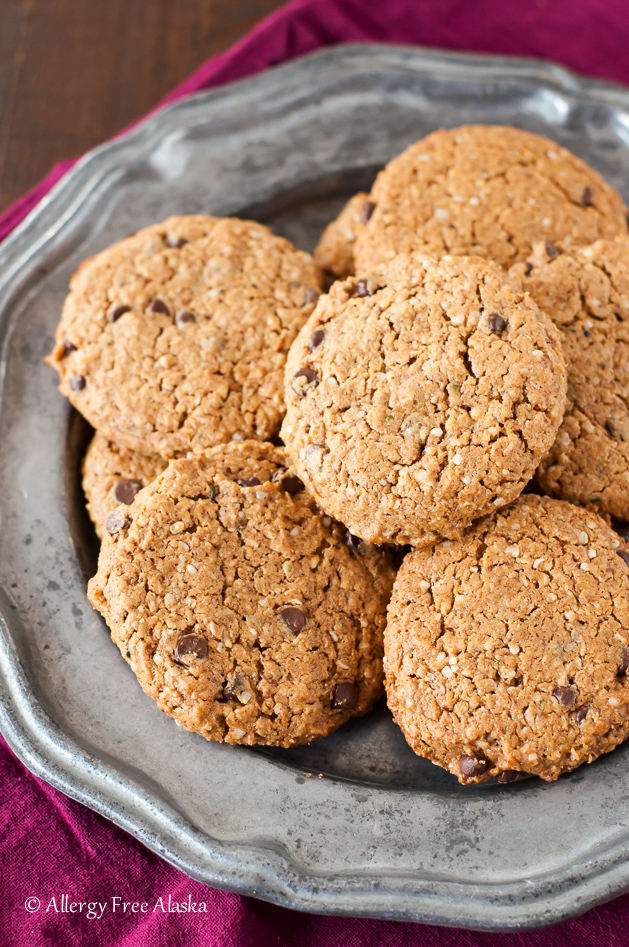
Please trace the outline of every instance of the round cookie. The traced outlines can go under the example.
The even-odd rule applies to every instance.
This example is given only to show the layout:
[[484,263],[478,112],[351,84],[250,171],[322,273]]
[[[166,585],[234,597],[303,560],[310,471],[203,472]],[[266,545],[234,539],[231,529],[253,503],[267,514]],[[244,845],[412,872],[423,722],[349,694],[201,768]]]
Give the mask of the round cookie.
[[147,456],[120,446],[109,440],[103,435],[97,432],[92,439],[85,455],[82,466],[82,484],[87,502],[87,509],[98,536],[102,540],[108,516],[121,504],[132,504],[139,490],[153,480],[167,465],[167,461],[157,456]]
[[83,263],[73,277],[56,336],[56,346],[47,361],[61,374],[60,390],[87,419],[110,440],[136,451],[168,457],[234,439],[270,439],[277,434],[283,412],[282,377],[288,348],[313,307],[320,290],[320,271],[310,256],[255,222],[190,215],[172,218],[132,235]]
[[350,199],[341,212],[324,230],[314,251],[314,259],[319,266],[339,278],[344,278],[354,274],[354,260],[353,251],[356,229],[360,223],[366,223],[373,206],[367,201],[368,195],[362,192],[355,195]]
[[477,783],[497,775],[499,782],[511,782],[524,772],[550,780],[615,748],[629,733],[629,555],[623,552],[621,541],[600,517],[585,510],[551,498],[525,495],[500,514],[480,520],[463,539],[412,552],[404,561],[395,581],[385,634],[386,685],[389,707],[413,750],[454,774],[463,783]]
[[492,262],[471,258],[398,257],[388,269],[387,285],[379,289],[374,280],[351,278],[332,287],[301,331],[289,354],[285,380],[287,413],[281,433],[295,467],[326,512],[345,523],[353,534],[371,542],[421,545],[434,543],[439,536],[456,536],[476,518],[516,499],[551,445],[561,421],[565,399],[566,373],[557,331],[529,298],[508,286],[505,273]]
[[536,474],[537,481],[545,493],[584,505],[595,505],[600,511],[624,520],[629,519],[629,238],[615,241],[598,241],[593,246],[561,252],[561,247],[550,243],[539,244],[527,263],[516,264],[509,272],[552,319],[560,331],[564,353],[568,366],[568,395],[566,412],[555,442]]
[[307,743],[330,733],[352,716],[366,713],[383,692],[382,642],[385,614],[394,574],[386,556],[377,549],[348,539],[346,530],[321,513],[299,480],[288,470],[284,450],[257,442],[217,447],[170,463],[166,470],[137,496],[131,508],[119,507],[120,521],[102,544],[97,575],[89,582],[88,597],[108,623],[113,639],[133,669],[143,689],[182,726],[209,739],[232,743],[286,746]]
[[364,274],[389,261],[398,252],[420,251],[437,255],[475,255],[492,259],[505,268],[529,255],[533,244],[541,239],[582,245],[627,234],[626,210],[620,196],[602,177],[568,150],[540,136],[511,127],[472,125],[449,130],[440,130],[411,145],[379,173],[368,199],[375,206],[366,225],[357,225],[354,253],[357,274]]

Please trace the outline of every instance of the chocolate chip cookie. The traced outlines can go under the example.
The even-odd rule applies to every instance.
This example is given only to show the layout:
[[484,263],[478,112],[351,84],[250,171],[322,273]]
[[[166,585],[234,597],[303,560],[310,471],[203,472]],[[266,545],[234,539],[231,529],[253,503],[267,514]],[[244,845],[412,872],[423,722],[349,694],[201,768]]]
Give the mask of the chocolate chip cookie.
[[476,518],[516,499],[553,442],[564,412],[566,372],[557,331],[529,298],[507,285],[505,272],[487,260],[458,257],[436,259],[400,255],[389,268],[385,286],[367,277],[337,282],[320,302],[290,350],[285,378],[287,415],[281,432],[295,468],[326,512],[345,523],[353,534],[371,542],[423,545],[435,542],[439,536],[456,536]]
[[506,511],[479,521],[462,539],[413,552],[405,558],[395,582],[385,635],[386,687],[390,709],[413,750],[453,773],[463,783],[479,783],[495,775],[502,784],[513,781],[522,773],[533,773],[548,781],[615,748],[629,733],[629,555],[623,552],[621,541],[600,517],[563,501],[524,494]]
[[330,733],[352,716],[365,713],[383,692],[382,637],[393,572],[383,552],[357,541],[320,511],[289,466],[284,451],[256,441],[219,447],[174,462],[137,496],[131,508],[119,507],[120,523],[103,540],[97,575],[89,582],[89,599],[104,617],[116,642],[147,694],[187,729],[227,743],[289,746],[309,742]]
[[158,456],[147,456],[120,446],[109,440],[102,434],[96,433],[91,441],[83,461],[82,470],[82,484],[87,502],[87,509],[98,536],[102,540],[107,519],[120,504],[132,504],[139,490],[153,480],[167,465],[167,461]]
[[366,224],[357,224],[354,248],[356,271],[360,276],[387,262],[397,253],[419,250],[439,256],[443,254],[476,255],[497,261],[504,268],[528,256],[534,243],[542,239],[576,245],[627,234],[626,210],[618,193],[591,168],[566,149],[545,138],[511,127],[472,125],[433,133],[396,156],[378,176],[368,199],[373,209]]
[[350,199],[341,212],[324,230],[314,251],[314,259],[320,267],[339,278],[344,278],[354,274],[354,262],[353,249],[357,225],[366,223],[373,209],[373,205],[368,200],[368,195],[362,192],[355,195]]
[[277,433],[283,412],[282,377],[288,348],[313,307],[320,290],[320,272],[311,257],[259,224],[243,220],[194,216],[174,217],[138,232],[84,262],[73,277],[56,336],[56,346],[47,361],[60,373],[60,390],[98,431],[121,446],[166,458],[233,439],[270,439]]
[[566,412],[555,442],[535,476],[544,493],[585,505],[593,505],[601,511],[626,520],[629,514],[629,239],[599,241],[589,247],[562,252],[561,246],[546,242],[538,245],[527,263],[516,264],[510,272],[554,321],[561,333],[563,349],[568,366],[568,395]]

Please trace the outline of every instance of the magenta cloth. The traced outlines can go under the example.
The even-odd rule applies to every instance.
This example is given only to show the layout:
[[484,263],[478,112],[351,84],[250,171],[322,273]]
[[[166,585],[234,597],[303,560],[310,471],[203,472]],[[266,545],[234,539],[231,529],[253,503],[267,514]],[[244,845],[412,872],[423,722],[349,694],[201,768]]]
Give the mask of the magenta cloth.
[[[0,739],[0,939],[3,947],[58,945],[69,947],[193,947],[199,943],[209,947],[412,947],[620,947],[629,943],[629,896],[624,896],[581,917],[543,931],[514,935],[486,934],[392,922],[307,915],[219,891],[190,880],[112,824],[32,776]],[[548,58],[589,75],[629,84],[629,20],[627,4],[621,0],[371,0],[297,0],[271,15],[229,51],[208,61],[165,99],[163,104],[198,90],[236,80],[330,44],[352,41],[379,41]],[[74,163],[59,163],[41,183],[0,216],[0,239],[10,232]],[[88,918],[88,907],[69,912],[70,903],[100,902],[107,905],[101,917]],[[207,913],[164,913],[172,903],[205,904]],[[122,909],[123,902],[148,905],[145,913]],[[25,905],[33,906],[39,898],[40,910],[29,913]]]

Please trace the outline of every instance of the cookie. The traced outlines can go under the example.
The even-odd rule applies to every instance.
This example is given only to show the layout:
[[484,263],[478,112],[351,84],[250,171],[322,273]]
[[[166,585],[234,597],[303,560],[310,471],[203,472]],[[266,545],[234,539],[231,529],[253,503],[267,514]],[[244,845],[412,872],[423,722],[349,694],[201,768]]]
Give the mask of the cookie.
[[84,263],[74,275],[56,335],[56,346],[47,361],[60,373],[60,390],[97,430],[123,447],[166,458],[234,439],[270,439],[277,434],[283,413],[282,378],[288,348],[314,305],[320,289],[320,273],[312,258],[259,224],[242,220],[194,216],[174,217],[120,241]]
[[353,534],[371,542],[422,545],[435,542],[439,536],[456,536],[477,517],[513,501],[533,475],[538,464],[553,442],[563,414],[567,376],[557,331],[529,298],[508,286],[505,272],[487,260],[457,257],[432,258],[399,256],[390,267],[386,285],[379,287],[372,279],[353,278],[335,284],[328,295],[323,296],[290,351],[285,376],[287,413],[281,432],[292,462],[325,511],[346,524]]
[[354,251],[357,273],[362,275],[387,262],[398,252],[420,251],[437,255],[475,255],[494,260],[504,268],[529,256],[533,244],[541,239],[576,245],[627,234],[626,210],[620,196],[600,175],[566,149],[542,137],[511,127],[472,125],[449,130],[441,130],[410,146],[379,173],[368,199],[374,208],[366,225],[357,225]]
[[531,773],[549,781],[615,748],[629,733],[629,555],[622,550],[621,541],[600,517],[563,501],[526,494],[500,514],[480,520],[463,539],[408,554],[396,578],[385,634],[386,689],[390,708],[413,751],[453,773],[463,783],[479,783],[493,776],[503,783],[514,781],[522,773]]
[[354,274],[354,260],[353,251],[356,229],[360,223],[366,223],[373,208],[369,202],[367,194],[362,192],[355,195],[350,199],[341,212],[324,230],[314,251],[314,259],[321,268],[339,278],[344,278]]
[[348,536],[346,530],[323,515],[296,476],[288,469],[284,450],[253,441],[220,447],[174,462],[138,495],[130,508],[119,507],[120,520],[103,542],[97,575],[89,582],[88,597],[105,618],[114,639],[145,691],[182,726],[209,739],[231,743],[287,746],[306,743],[330,733],[352,716],[366,713],[383,692],[382,637],[393,574],[385,554]]
[[167,467],[167,461],[157,456],[147,456],[120,446],[109,440],[100,433],[96,433],[91,441],[83,461],[82,470],[82,484],[87,502],[87,509],[99,539],[103,538],[107,517],[121,504],[131,505],[138,492]]
[[595,508],[624,520],[629,519],[629,238],[616,241],[599,241],[589,247],[562,252],[560,245],[541,243],[526,263],[515,265],[510,272],[554,321],[561,333],[563,349],[568,366],[568,396],[565,416],[554,444],[540,466],[536,478],[543,491],[551,495]]

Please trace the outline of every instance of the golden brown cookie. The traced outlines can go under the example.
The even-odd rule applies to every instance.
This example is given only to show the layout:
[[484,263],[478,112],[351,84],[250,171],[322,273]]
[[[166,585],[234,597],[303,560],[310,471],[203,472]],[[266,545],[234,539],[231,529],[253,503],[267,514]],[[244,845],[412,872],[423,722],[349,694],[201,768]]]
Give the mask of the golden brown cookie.
[[566,374],[557,331],[549,321],[541,322],[536,304],[507,284],[506,274],[493,263],[477,258],[398,257],[390,267],[385,287],[366,277],[338,282],[320,302],[290,350],[285,377],[287,413],[281,433],[294,466],[326,512],[345,523],[353,534],[371,542],[422,545],[459,533],[476,518],[514,500],[533,475],[537,465],[552,444],[564,411]]
[[369,218],[372,208],[366,193],[361,192],[355,195],[350,199],[341,212],[324,230],[314,251],[314,259],[321,268],[341,279],[354,274],[354,262],[353,249],[357,225],[361,223],[366,223]]
[[622,519],[629,519],[629,238],[616,241],[599,241],[589,247],[562,252],[560,246],[548,242],[538,245],[528,262],[515,265],[509,272],[548,314],[560,330],[564,354],[568,365],[568,396],[566,413],[554,444],[540,466],[536,478],[543,491],[551,495],[585,505],[594,505],[601,511]]
[[131,505],[139,490],[153,480],[167,465],[167,461],[157,456],[147,456],[120,446],[109,440],[100,433],[96,433],[91,441],[83,461],[82,470],[82,484],[87,502],[87,508],[99,539],[103,538],[107,517],[121,504]]
[[571,504],[545,497],[523,495],[507,510],[478,522],[462,539],[408,554],[398,574],[389,609],[385,640],[387,702],[413,751],[452,772],[463,783],[476,783],[497,775],[499,782],[511,782],[521,773],[533,773],[548,781],[615,748],[629,733],[629,554],[623,551],[620,540],[601,518]]
[[138,232],[85,261],[73,277],[56,336],[56,345],[48,361],[61,375],[60,390],[98,431],[122,446],[166,458],[226,441],[253,437],[262,440],[276,436],[283,412],[282,377],[288,348],[314,305],[320,289],[320,273],[312,258],[259,224],[242,220],[192,216],[174,217]]
[[397,253],[419,251],[435,254],[474,255],[492,259],[504,267],[528,257],[533,244],[541,239],[575,245],[627,234],[626,210],[620,196],[600,175],[566,149],[545,138],[512,127],[473,125],[432,133],[392,160],[379,174],[368,198],[375,207],[366,225],[357,225],[354,252],[357,274],[362,275],[389,261]]
[[232,743],[288,746],[309,742],[330,733],[352,716],[366,713],[383,691],[382,636],[393,573],[385,554],[365,544],[348,544],[346,530],[321,513],[296,476],[288,470],[284,450],[254,441],[220,447],[174,462],[138,495],[130,508],[120,507],[102,544],[97,575],[89,582],[89,599],[107,621],[114,640],[136,674],[143,689],[181,725],[210,739]]

